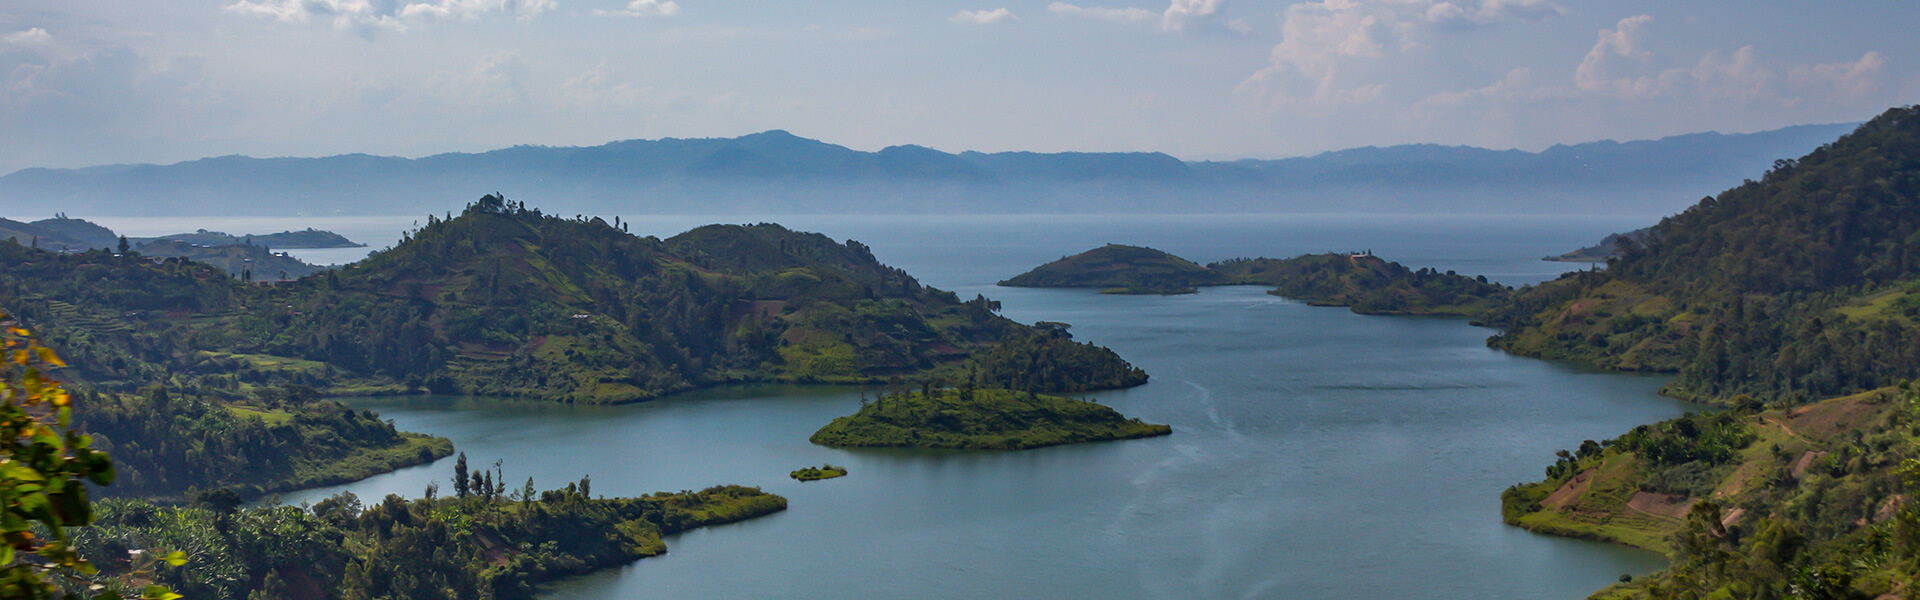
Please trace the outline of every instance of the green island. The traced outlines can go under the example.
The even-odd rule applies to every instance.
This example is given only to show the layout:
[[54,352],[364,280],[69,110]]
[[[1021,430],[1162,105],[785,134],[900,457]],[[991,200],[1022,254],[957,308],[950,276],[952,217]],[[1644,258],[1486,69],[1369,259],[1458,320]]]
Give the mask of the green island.
[[1113,244],[1109,244],[1080,254],[1065,257],[999,283],[1009,287],[1068,288],[1099,288],[1107,294],[1172,294],[1193,293],[1196,286],[1222,285],[1228,283],[1220,274],[1185,259],[1151,248]]
[[157,241],[175,241],[201,246],[252,245],[283,249],[340,248],[365,247],[365,243],[357,243],[339,234],[333,232],[310,228],[300,231],[285,231],[278,233],[233,235],[222,232],[201,229],[191,233],[170,234],[153,238],[139,238],[132,241],[137,244],[145,244]]
[[1515,354],[1570,361],[1606,369],[1673,374],[1663,394],[1730,407],[1637,428],[1618,437],[1559,452],[1544,480],[1515,486],[1501,496],[1506,521],[1539,532],[1618,542],[1662,552],[1672,560],[1669,569],[1600,590],[1596,599],[1904,598],[1920,590],[1920,402],[1912,381],[1920,372],[1920,244],[1920,139],[1920,107],[1896,108],[1799,160],[1780,160],[1763,177],[1713,196],[1621,243],[1605,270],[1576,272],[1520,291],[1482,318],[1503,330],[1487,343]]
[[1089,287],[1116,294],[1192,294],[1197,286],[1258,285],[1273,287],[1271,294],[1301,300],[1316,306],[1350,307],[1355,313],[1383,315],[1416,315],[1479,316],[1505,301],[1511,290],[1482,278],[1424,268],[1416,270],[1364,253],[1309,254],[1289,259],[1251,258],[1232,259],[1203,266],[1152,248],[1111,244],[1046,264],[998,284],[1013,287]]
[[600,218],[559,218],[489,195],[456,216],[432,217],[394,247],[348,267],[273,285],[248,284],[193,260],[104,252],[57,253],[16,244],[0,244],[0,301],[74,360],[73,376],[98,389],[131,393],[158,380],[191,395],[245,400],[259,387],[298,385],[316,388],[325,396],[422,392],[484,394],[595,404],[639,402],[703,387],[745,382],[878,383],[901,377],[955,377],[974,371],[994,381],[1018,378],[1036,356],[1055,362],[1046,377],[1028,378],[1039,391],[1066,393],[1139,385],[1148,377],[1111,351],[1000,317],[997,303],[927,287],[899,269],[880,264],[866,246],[766,224],[705,226],[665,240],[634,236]]
[[818,467],[807,467],[790,472],[790,478],[804,482],[836,478],[846,476],[849,472],[847,468],[828,464],[824,464]]
[[1012,450],[1084,442],[1128,439],[1170,435],[1170,426],[1140,422],[1094,402],[1006,389],[975,389],[970,386],[954,389],[929,389],[885,393],[850,416],[839,417],[810,436],[813,443],[836,447],[896,447]]

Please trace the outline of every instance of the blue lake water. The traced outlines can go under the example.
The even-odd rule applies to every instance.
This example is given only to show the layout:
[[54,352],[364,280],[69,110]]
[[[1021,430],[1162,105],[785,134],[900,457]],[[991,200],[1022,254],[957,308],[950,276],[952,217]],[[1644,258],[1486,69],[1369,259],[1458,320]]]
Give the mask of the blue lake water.
[[[1454,319],[1359,316],[1343,309],[1310,307],[1247,287],[1210,288],[1185,296],[1105,296],[1082,290],[1008,289],[991,285],[1041,263],[1108,242],[1155,246],[1203,263],[1233,257],[1369,249],[1391,261],[1487,276],[1512,285],[1538,283],[1572,266],[1538,260],[1653,221],[1649,218],[1214,216],[908,217],[785,217],[756,219],[863,241],[881,258],[938,287],[1000,299],[1011,319],[1067,321],[1077,338],[1110,346],[1154,376],[1147,386],[1088,395],[1129,415],[1174,426],[1175,435],[1154,439],[1005,452],[836,450],[807,444],[812,430],[859,407],[856,389],[760,387],[711,390],[628,407],[568,407],[475,398],[360,398],[405,429],[449,436],[476,466],[500,461],[510,484],[531,476],[544,489],[591,474],[598,495],[627,495],[737,482],[788,496],[791,510],[769,517],[674,536],[669,555],[551,585],[548,598],[1579,598],[1624,574],[1662,567],[1656,555],[1603,544],[1536,536],[1500,523],[1498,493],[1513,483],[1538,479],[1555,451],[1677,414],[1686,407],[1655,395],[1660,378],[1594,373],[1487,350],[1487,331]],[[433,481],[447,490],[451,460],[346,485],[286,495],[285,502],[311,501],[345,489],[373,499],[392,492],[415,497]],[[665,236],[718,218],[634,216],[634,233]],[[851,467],[846,478],[801,484],[785,477],[791,469],[824,462]],[[408,223],[398,219],[357,239],[388,245]],[[236,224],[271,231],[308,226],[305,221],[260,219]]]

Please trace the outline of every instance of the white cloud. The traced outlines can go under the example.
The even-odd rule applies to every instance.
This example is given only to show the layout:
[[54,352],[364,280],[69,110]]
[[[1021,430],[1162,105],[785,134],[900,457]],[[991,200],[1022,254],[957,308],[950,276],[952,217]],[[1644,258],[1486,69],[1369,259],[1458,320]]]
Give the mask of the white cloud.
[[471,20],[495,14],[507,15],[522,19],[529,19],[556,8],[556,0],[438,0],[431,2],[409,3],[398,12],[402,18],[428,18],[452,20]]
[[672,16],[678,14],[680,9],[677,3],[672,0],[630,0],[623,9],[610,11],[601,9],[595,9],[592,14],[599,16],[645,17],[666,16]]
[[1744,128],[1755,119],[1776,123],[1834,121],[1869,113],[1897,101],[1897,93],[1888,82],[1885,55],[1870,50],[1854,60],[1831,63],[1797,63],[1769,60],[1751,44],[1729,53],[1710,49],[1693,61],[1661,55],[1652,17],[1641,15],[1621,19],[1612,28],[1600,30],[1594,45],[1564,79],[1545,80],[1529,68],[1513,69],[1500,81],[1481,88],[1435,93],[1415,103],[1412,110],[1429,123],[1480,123],[1483,132],[1492,129],[1506,130],[1501,136],[1524,136],[1515,120],[1567,119],[1570,114],[1590,127],[1605,128],[1603,115],[1634,115],[1632,122],[1670,132],[1725,127]]
[[1620,99],[1681,99],[1703,106],[1766,106],[1795,107],[1811,101],[1833,106],[1874,105],[1891,100],[1879,97],[1884,89],[1884,55],[1870,51],[1853,61],[1823,64],[1785,64],[1764,60],[1753,46],[1745,46],[1727,55],[1709,50],[1689,67],[1662,68],[1651,44],[1653,17],[1641,15],[1620,20],[1613,29],[1601,30],[1596,42],[1573,73],[1571,92]]
[[289,23],[327,22],[336,29],[358,31],[364,34],[379,30],[406,32],[410,23],[431,20],[472,20],[494,16],[529,19],[557,8],[556,0],[439,0],[402,4],[393,0],[240,0],[227,6],[226,10],[239,15],[267,18]]
[[1048,12],[1060,16],[1066,17],[1087,18],[1119,22],[1150,22],[1160,18],[1161,14],[1147,9],[1134,7],[1122,8],[1092,7],[1083,7],[1061,2],[1054,2],[1048,6]]
[[[22,142],[0,146],[0,164],[15,166],[40,166],[102,155],[119,157],[144,151],[143,140],[200,136],[231,121],[240,110],[224,97],[205,74],[205,61],[193,55],[153,56],[122,46],[113,46],[68,55],[34,48],[0,52],[0,135]],[[97,165],[98,157],[87,161]]]
[[1225,27],[1224,15],[1221,11],[1227,4],[1227,0],[1172,0],[1171,5],[1161,15],[1160,27],[1162,31],[1184,32],[1191,28],[1197,28],[1212,25]]
[[1416,8],[1424,6],[1424,19],[1430,23],[1447,26],[1482,26],[1504,21],[1522,20],[1527,21],[1563,16],[1566,10],[1547,0],[1461,0],[1463,1],[1417,2],[1410,3]]
[[35,46],[49,43],[52,39],[51,35],[41,27],[34,27],[29,29],[0,36],[0,40],[10,45],[23,46]]
[[429,108],[444,108],[479,113],[527,105],[529,97],[524,84],[530,70],[525,60],[512,52],[502,51],[484,57],[467,70],[445,70],[437,72],[426,80],[420,97]]
[[1503,22],[1539,20],[1563,15],[1565,10],[1547,0],[1322,0],[1291,5],[1282,14],[1282,40],[1270,51],[1270,64],[1240,83],[1239,91],[1283,103],[1302,101],[1336,103],[1378,98],[1388,89],[1385,83],[1364,81],[1348,76],[1358,64],[1430,47],[1432,39],[1450,30],[1494,25]]
[[1019,19],[1010,10],[1004,7],[990,10],[961,10],[948,19],[957,23],[982,24],[992,24]]
[[1049,5],[1048,12],[1063,17],[1083,18],[1125,23],[1158,23],[1160,31],[1180,33],[1184,32],[1223,31],[1241,34],[1249,33],[1253,28],[1243,20],[1229,18],[1226,12],[1227,0],[1171,0],[1169,7],[1161,11],[1137,7],[1080,6],[1063,2],[1055,2]]
[[661,90],[648,86],[636,85],[613,72],[606,62],[602,61],[593,68],[565,81],[559,91],[561,104],[582,109],[645,109],[658,111],[690,108],[699,104],[699,100],[690,95],[674,90]]
[[1658,77],[1614,77],[1609,74],[1622,68],[1621,59],[1626,59],[1632,63],[1647,63],[1652,57],[1652,52],[1645,47],[1649,33],[1647,29],[1653,18],[1647,14],[1624,18],[1612,29],[1600,31],[1598,40],[1575,71],[1574,82],[1579,89],[1591,92],[1606,92],[1633,95],[1652,93],[1658,84]]
[[1829,105],[1856,106],[1886,104],[1878,98],[1890,88],[1884,82],[1886,57],[1877,52],[1869,51],[1854,62],[1795,66],[1788,69],[1786,80],[1791,87],[1808,90],[1825,90],[1829,92],[1823,100]]

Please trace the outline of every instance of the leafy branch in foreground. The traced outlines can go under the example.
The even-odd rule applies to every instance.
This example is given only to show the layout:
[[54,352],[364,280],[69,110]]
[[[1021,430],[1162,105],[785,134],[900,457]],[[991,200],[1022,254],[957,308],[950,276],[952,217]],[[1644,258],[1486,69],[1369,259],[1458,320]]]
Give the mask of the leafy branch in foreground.
[[[94,519],[85,484],[108,485],[114,480],[114,470],[107,454],[91,448],[92,439],[72,429],[72,396],[59,382],[47,377],[44,369],[66,366],[54,351],[39,344],[30,331],[14,323],[9,315],[0,312],[0,406],[0,545],[0,598],[51,598],[57,594],[55,583],[61,578],[76,582],[99,571],[73,549],[66,528],[87,525]],[[179,598],[162,586],[146,586],[140,597],[150,599]],[[121,596],[101,583],[87,585],[103,599],[116,599]]]

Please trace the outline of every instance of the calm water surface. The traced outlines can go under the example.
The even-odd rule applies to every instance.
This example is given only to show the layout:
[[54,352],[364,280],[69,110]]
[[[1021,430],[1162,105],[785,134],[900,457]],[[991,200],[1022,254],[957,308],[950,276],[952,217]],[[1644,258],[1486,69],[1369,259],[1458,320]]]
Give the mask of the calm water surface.
[[[1578,598],[1626,573],[1643,573],[1663,565],[1653,554],[1599,544],[1532,535],[1500,523],[1497,493],[1515,482],[1538,479],[1553,451],[1678,414],[1684,407],[1655,395],[1660,379],[1591,373],[1488,351],[1482,341],[1491,332],[1451,319],[1370,317],[1278,299],[1246,286],[1171,297],[1103,296],[1086,291],[999,289],[990,284],[1048,260],[1107,242],[1153,245],[1202,262],[1246,255],[1288,256],[1311,251],[1367,249],[1402,263],[1486,275],[1508,284],[1538,283],[1565,267],[1536,260],[1642,224],[1647,219],[1589,219],[1563,223],[1529,219],[1366,219],[1355,217],[812,217],[783,220],[791,226],[866,241],[880,257],[939,287],[1001,299],[1010,318],[1070,322],[1077,337],[1112,347],[1155,377],[1148,386],[1089,395],[1128,414],[1175,427],[1170,437],[1012,452],[848,451],[812,446],[805,441],[814,429],[859,407],[855,389],[760,387],[708,391],[637,406],[586,408],[469,398],[363,399],[403,428],[449,436],[476,466],[502,461],[508,483],[553,487],[589,474],[599,495],[627,495],[731,483],[760,486],[791,499],[787,513],[671,537],[669,555],[549,586],[551,599],[696,598]],[[415,497],[432,481],[448,490],[451,460],[350,484],[288,495],[286,502],[312,501],[343,489],[374,499],[392,492]],[[852,468],[847,478],[800,485],[785,472],[824,461]],[[636,233],[669,235],[706,220],[634,217]]]

